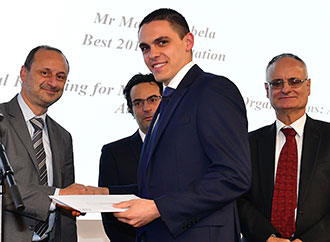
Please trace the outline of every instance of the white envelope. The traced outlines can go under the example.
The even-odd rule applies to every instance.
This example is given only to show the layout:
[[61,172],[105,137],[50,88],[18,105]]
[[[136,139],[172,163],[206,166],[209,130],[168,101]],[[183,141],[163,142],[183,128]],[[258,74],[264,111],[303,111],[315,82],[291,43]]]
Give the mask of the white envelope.
[[134,195],[130,194],[128,195],[68,195],[48,196],[52,199],[57,203],[70,207],[74,209],[83,213],[88,213],[111,212],[121,212],[127,210],[127,208],[122,209],[114,208],[112,204],[134,199],[138,199],[140,198]]

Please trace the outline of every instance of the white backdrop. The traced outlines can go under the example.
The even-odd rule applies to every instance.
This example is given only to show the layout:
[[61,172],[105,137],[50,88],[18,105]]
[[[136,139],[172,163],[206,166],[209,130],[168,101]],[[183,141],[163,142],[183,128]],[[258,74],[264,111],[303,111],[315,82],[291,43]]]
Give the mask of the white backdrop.
[[137,128],[136,122],[131,115],[126,112],[125,100],[122,94],[122,88],[133,75],[140,72],[147,73],[140,51],[137,47],[137,26],[144,16],[156,8],[167,7],[176,9],[185,16],[195,37],[194,61],[206,71],[227,76],[239,87],[246,103],[250,131],[273,121],[275,116],[266,97],[263,83],[265,79],[265,68],[271,57],[284,52],[290,52],[299,55],[307,64],[312,84],[312,91],[309,101],[308,114],[315,118],[330,121],[329,74],[330,58],[330,0],[311,1],[307,0],[233,0],[229,1],[221,0],[187,1],[167,0],[165,5],[152,0],[134,1],[86,0],[77,1],[63,0],[52,1],[42,0],[16,0],[6,1],[2,0],[0,4],[0,102],[9,101],[20,89],[18,78],[19,71],[29,51],[37,45],[45,44],[60,48],[70,61],[71,69],[63,97],[49,109],[49,114],[72,133],[74,144],[76,182],[97,186],[99,160],[102,146],[107,143],[132,134]]

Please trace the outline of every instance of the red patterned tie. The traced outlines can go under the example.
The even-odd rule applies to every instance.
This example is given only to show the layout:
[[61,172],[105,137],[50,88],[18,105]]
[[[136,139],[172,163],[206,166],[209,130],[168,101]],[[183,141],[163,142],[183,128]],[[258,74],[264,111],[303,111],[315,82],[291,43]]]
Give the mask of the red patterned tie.
[[281,129],[286,137],[286,141],[282,149],[280,154],[277,168],[275,184],[272,205],[272,213],[271,222],[276,229],[280,232],[283,238],[290,238],[295,231],[295,210],[297,203],[297,147],[295,137],[296,131],[291,128]]

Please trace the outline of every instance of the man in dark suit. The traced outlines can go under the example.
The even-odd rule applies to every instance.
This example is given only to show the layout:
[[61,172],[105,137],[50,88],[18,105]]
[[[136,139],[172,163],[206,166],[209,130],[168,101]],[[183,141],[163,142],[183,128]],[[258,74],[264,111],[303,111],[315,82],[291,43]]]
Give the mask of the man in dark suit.
[[[120,185],[137,184],[137,169],[144,138],[154,114],[160,101],[163,89],[163,84],[156,81],[152,74],[145,75],[141,74],[137,74],[131,78],[125,87],[123,93],[127,102],[128,112],[132,114],[138,124],[139,128],[133,135],[103,146],[100,160],[99,175],[99,187],[105,187],[116,185]],[[136,237],[135,228],[127,224],[120,222],[114,217],[112,213],[102,213],[102,220],[105,231],[111,242],[134,242]]]
[[[20,211],[16,211],[9,190],[8,184],[5,183],[3,223],[3,241],[8,242],[47,241],[66,242],[72,242],[77,240],[75,220],[71,212],[55,206],[49,199],[49,195],[86,194],[87,187],[79,184],[74,184],[74,173],[72,143],[71,135],[55,121],[46,114],[48,108],[62,96],[64,86],[69,70],[69,65],[67,60],[60,50],[47,46],[40,46],[31,50],[20,73],[22,84],[21,92],[8,102],[0,104],[0,112],[4,115],[4,119],[0,125],[0,133],[1,141],[6,148],[8,158],[14,171],[16,181],[26,209]],[[35,122],[39,124],[38,128],[34,126]],[[35,141],[36,136],[40,138]]]
[[[240,241],[240,232],[238,216],[235,200],[250,188],[250,166],[245,105],[239,91],[233,83],[224,77],[206,73],[192,62],[192,50],[194,42],[194,38],[184,17],[176,11],[169,9],[158,9],[144,18],[139,27],[139,45],[142,51],[145,63],[157,80],[166,86],[160,105],[155,114],[148,131],[141,155],[138,172],[138,195],[143,198],[120,203],[116,207],[129,208],[124,212],[114,214],[121,221],[138,227],[138,241],[159,242],[189,242],[194,241],[213,242],[217,241],[227,242]],[[110,186],[110,194],[124,191]],[[172,95],[168,92],[172,87]]]
[[[266,70],[266,80],[265,87],[272,106],[275,110],[277,121],[271,125],[263,127],[249,134],[252,166],[252,189],[238,201],[242,232],[245,239],[250,242],[292,241],[299,242],[330,242],[330,175],[330,123],[315,120],[306,115],[306,107],[310,90],[311,81],[308,77],[307,68],[303,60],[293,54],[282,54],[273,58],[269,63]],[[285,129],[294,129],[293,149],[296,154],[295,165],[283,166],[288,173],[292,171],[293,183],[289,182],[291,176],[285,176],[280,167],[282,162],[281,155],[287,142],[290,138],[285,136]],[[277,198],[280,190],[284,196],[281,200],[286,204],[279,207]],[[293,188],[293,197],[287,201],[286,197],[290,196],[290,184],[294,184]],[[293,200],[293,208],[284,206],[290,204]],[[277,185],[284,179],[283,186]],[[287,221],[286,225],[282,226],[282,221]],[[291,218],[287,217],[291,213]]]

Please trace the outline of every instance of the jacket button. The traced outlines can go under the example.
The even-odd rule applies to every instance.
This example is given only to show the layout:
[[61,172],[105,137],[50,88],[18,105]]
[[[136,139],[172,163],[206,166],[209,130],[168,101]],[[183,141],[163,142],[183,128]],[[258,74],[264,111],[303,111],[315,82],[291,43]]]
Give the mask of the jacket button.
[[33,225],[29,225],[28,228],[30,230],[34,230],[34,226]]

